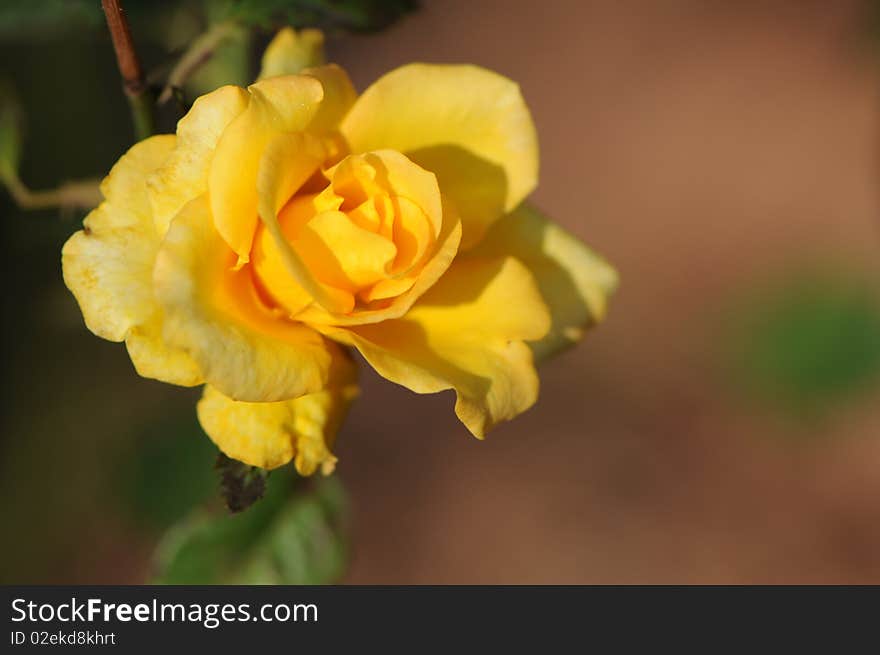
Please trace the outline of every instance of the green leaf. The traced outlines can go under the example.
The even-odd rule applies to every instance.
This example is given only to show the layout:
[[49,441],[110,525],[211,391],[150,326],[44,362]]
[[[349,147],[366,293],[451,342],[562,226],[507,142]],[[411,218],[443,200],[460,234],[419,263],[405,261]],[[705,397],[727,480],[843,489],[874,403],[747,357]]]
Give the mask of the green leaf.
[[199,512],[167,533],[157,552],[158,584],[325,584],[337,581],[344,572],[348,550],[343,528],[346,518],[346,501],[344,492],[337,478],[301,479],[279,470],[269,478],[266,496],[246,512],[232,515],[221,515]]
[[795,278],[754,300],[741,310],[733,353],[733,364],[738,382],[749,394],[767,404],[800,414],[823,412],[876,387],[880,381],[880,303],[874,290],[854,280],[813,274]]
[[215,0],[225,11],[227,17],[266,27],[274,25],[291,25],[297,28],[316,27],[329,31],[342,30],[357,32],[372,32],[384,29],[407,13],[415,10],[418,5],[417,0]]

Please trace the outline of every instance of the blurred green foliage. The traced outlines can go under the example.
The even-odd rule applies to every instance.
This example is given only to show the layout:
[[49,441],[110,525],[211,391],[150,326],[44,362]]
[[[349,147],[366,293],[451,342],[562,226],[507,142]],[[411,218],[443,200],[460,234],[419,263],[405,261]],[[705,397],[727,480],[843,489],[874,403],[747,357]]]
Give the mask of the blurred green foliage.
[[250,23],[267,27],[274,24],[287,24],[297,27],[318,27],[325,30],[343,30],[355,32],[370,32],[385,29],[403,15],[418,8],[416,0],[211,0],[212,4],[221,8],[216,14]]
[[[104,14],[99,0],[3,0],[0,4],[0,40],[8,41],[56,38],[60,36],[79,35],[106,30]],[[195,5],[197,0],[123,0],[123,4],[130,21],[136,22],[155,15],[171,7],[183,5]]]
[[251,59],[251,55],[253,38],[250,30],[241,29],[224,40],[209,59],[195,71],[186,84],[187,97],[194,98],[227,84],[246,86],[254,81],[255,75]]
[[116,484],[129,518],[140,527],[160,531],[181,519],[195,508],[217,495],[218,477],[212,467],[218,451],[199,426],[193,411],[163,418],[142,428],[134,440],[134,446],[118,469],[119,476]]
[[247,511],[233,515],[198,512],[168,532],[157,552],[157,582],[163,584],[324,584],[338,581],[344,572],[349,548],[344,532],[347,510],[344,491],[336,477],[299,479],[286,467],[270,474],[266,496]]
[[[110,485],[132,427],[159,406],[168,413],[195,402],[188,393],[170,393],[137,377],[123,347],[97,339],[87,331],[74,299],[64,286],[60,268],[60,251],[65,240],[80,227],[84,211],[61,216],[58,210],[19,211],[5,191],[0,188],[0,267],[6,279],[15,280],[2,295],[3,337],[0,341],[3,368],[0,413],[0,495],[7,500],[0,507],[6,525],[16,536],[0,540],[0,582],[135,581],[132,571],[122,575],[122,558],[137,549],[128,534],[114,529],[117,487]],[[20,100],[28,127],[18,173],[31,189],[51,188],[66,180],[102,175],[130,144],[129,115],[109,39],[85,38],[85,34],[69,33],[62,38],[44,41],[37,47],[21,39],[0,42],[0,78],[9,80]]]
[[0,80],[0,178],[17,175],[18,167],[21,159],[23,132],[23,113],[18,99],[10,83]]
[[87,0],[7,0],[0,4],[0,38],[21,38],[35,35],[46,36],[63,31],[94,27],[101,24],[103,17],[100,3]]
[[[340,30],[356,32],[369,32],[382,30],[407,13],[417,8],[417,0],[203,0],[124,0],[123,4],[133,25],[142,17],[148,17],[168,8],[201,6],[210,20],[232,19],[267,28],[283,24],[298,27],[319,27],[326,30]],[[103,28],[104,18],[99,0],[4,0],[0,5],[0,39],[44,38],[64,33]]]
[[733,367],[740,386],[761,402],[798,415],[813,415],[827,411],[858,396],[880,383],[880,303],[875,289],[859,281],[835,275],[806,273],[792,278],[746,303],[735,321],[736,331],[733,352]]

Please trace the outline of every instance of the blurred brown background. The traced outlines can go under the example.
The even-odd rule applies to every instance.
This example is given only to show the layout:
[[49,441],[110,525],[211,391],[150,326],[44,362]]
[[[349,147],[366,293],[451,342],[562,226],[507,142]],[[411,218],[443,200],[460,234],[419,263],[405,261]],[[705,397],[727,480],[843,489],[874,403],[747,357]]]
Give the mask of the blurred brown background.
[[[339,438],[339,470],[352,496],[354,557],[347,583],[765,583],[880,582],[880,388],[873,379],[817,409],[791,411],[742,387],[732,373],[738,350],[730,327],[762,292],[816,271],[863,290],[870,306],[876,299],[880,269],[880,48],[867,38],[866,5],[847,1],[551,0],[437,0],[380,35],[331,39],[330,56],[348,69],[360,90],[384,71],[409,61],[474,62],[501,72],[520,82],[542,140],[542,174],[534,202],[616,264],[623,280],[605,324],[542,371],[542,397],[535,409],[478,443],[454,420],[452,394],[417,397],[364,371],[363,392]],[[76,222],[9,212],[6,217],[5,379],[0,508],[4,521],[4,580],[26,582],[138,582],[145,576],[154,535],[119,508],[116,480],[133,477],[119,462],[143,436],[133,426],[191,413],[194,394],[135,377],[122,347],[89,336],[59,274],[58,249]],[[84,94],[113,90],[107,102],[68,106],[55,89],[56,109],[30,126],[31,152],[52,152],[52,141],[67,133],[70,151],[92,148],[89,157],[107,167],[124,147],[127,125],[114,126],[115,152],[100,124],[125,113],[108,45],[86,45],[68,64],[50,56],[30,63],[34,79],[64,88],[86,61],[98,71]],[[69,160],[48,162],[31,153],[24,163],[30,179],[47,184],[71,174]],[[40,103],[39,83],[17,77],[27,101]],[[28,58],[27,44],[12,44],[6,51]],[[151,494],[175,494],[155,482]],[[89,125],[70,137],[76,119]]]

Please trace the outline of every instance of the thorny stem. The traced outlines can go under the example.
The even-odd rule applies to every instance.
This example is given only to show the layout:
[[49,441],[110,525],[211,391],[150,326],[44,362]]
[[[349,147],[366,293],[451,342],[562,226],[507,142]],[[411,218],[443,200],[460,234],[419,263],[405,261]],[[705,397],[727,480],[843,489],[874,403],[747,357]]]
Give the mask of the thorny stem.
[[138,58],[134,46],[129,26],[120,0],[102,0],[102,4],[113,43],[119,70],[124,82],[124,89],[130,105],[137,139],[141,140],[151,135],[154,131],[153,102]]
[[232,20],[228,20],[215,24],[193,41],[170,72],[165,86],[158,99],[159,104],[163,104],[173,97],[174,89],[182,87],[192,74],[215,54],[218,47],[229,38],[233,36],[240,27],[238,23]]

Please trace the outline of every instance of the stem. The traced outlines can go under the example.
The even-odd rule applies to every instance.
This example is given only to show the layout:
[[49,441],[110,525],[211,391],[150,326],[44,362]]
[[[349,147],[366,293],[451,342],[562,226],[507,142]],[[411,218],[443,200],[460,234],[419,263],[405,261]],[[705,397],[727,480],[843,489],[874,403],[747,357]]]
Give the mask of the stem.
[[102,4],[113,43],[119,70],[124,82],[124,90],[130,105],[137,139],[141,140],[151,135],[154,131],[153,105],[140,62],[136,53],[128,22],[125,16],[120,0],[102,0]]
[[92,209],[100,203],[102,199],[99,179],[92,179],[73,181],[61,184],[57,189],[34,191],[30,190],[15,174],[0,175],[0,181],[5,185],[14,201],[21,209],[34,210],[53,208],[70,209]]
[[127,95],[131,111],[135,134],[138,141],[145,139],[155,133],[155,129],[154,108],[152,94],[147,91],[138,95]]
[[158,99],[158,103],[162,104],[171,99],[175,88],[180,88],[194,72],[213,56],[219,46],[239,29],[238,23],[232,20],[227,20],[213,25],[204,33],[194,40],[178,61],[169,74],[167,82]]

